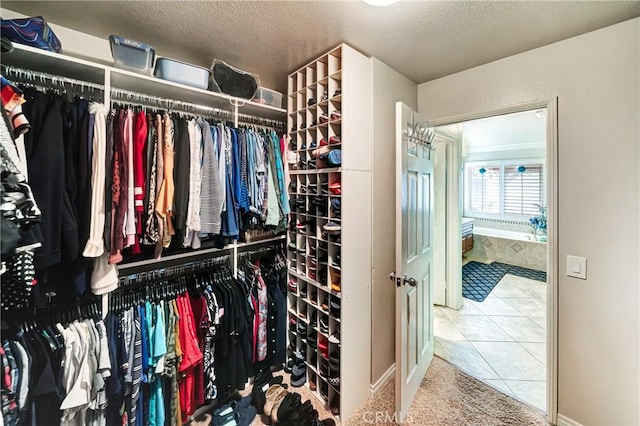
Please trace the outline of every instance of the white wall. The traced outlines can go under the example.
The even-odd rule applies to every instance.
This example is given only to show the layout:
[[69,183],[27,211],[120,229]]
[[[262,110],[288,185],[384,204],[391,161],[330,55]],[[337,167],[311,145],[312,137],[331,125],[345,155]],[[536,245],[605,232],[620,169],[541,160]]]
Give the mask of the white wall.
[[372,327],[372,362],[371,383],[375,384],[395,362],[395,287],[388,277],[395,267],[395,103],[400,100],[415,109],[417,105],[417,85],[376,58],[371,58],[373,73],[373,99],[372,116],[373,138],[373,210],[374,214],[373,233],[373,250]]
[[[496,109],[516,104],[558,97],[559,189],[559,380],[559,413],[585,425],[640,425],[639,406],[639,334],[639,222],[640,48],[640,17],[632,20],[419,85],[419,111],[432,120]],[[564,276],[563,265],[568,254],[588,257],[588,279],[584,281]]]

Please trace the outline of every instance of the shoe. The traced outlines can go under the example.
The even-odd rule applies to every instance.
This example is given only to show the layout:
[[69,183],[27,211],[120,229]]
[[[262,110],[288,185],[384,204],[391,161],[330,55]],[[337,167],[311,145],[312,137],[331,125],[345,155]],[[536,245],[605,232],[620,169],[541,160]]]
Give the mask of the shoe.
[[309,145],[309,149],[315,149],[317,147],[317,143],[316,141],[312,141]]
[[329,143],[332,144],[340,144],[341,142],[341,138],[338,134],[338,136],[331,136],[329,140]]
[[326,285],[327,281],[327,270],[323,268],[318,273],[318,283],[323,284],[321,285]]
[[328,144],[327,140],[323,138],[322,138],[319,143],[320,146],[327,146]]
[[330,114],[330,119],[333,121],[342,119],[341,118],[341,112],[339,111],[335,111]]
[[340,334],[339,329],[336,329],[336,330],[328,339],[330,343],[339,344],[340,342]]
[[300,126],[300,130],[305,129],[306,127],[306,123],[302,123]]
[[334,400],[331,405],[330,407],[330,411],[331,411],[333,415],[338,416],[340,413],[339,405],[339,401],[336,401],[337,398],[334,398]]
[[316,126],[317,126],[317,120],[313,120],[311,124],[311,127]]
[[328,324],[328,318],[325,316],[324,316],[320,319],[319,324],[320,332],[326,334],[328,334],[328,329],[329,331]]
[[305,288],[301,288],[300,291],[300,295],[302,298],[306,298],[307,296],[307,291],[306,286]]
[[[297,330],[298,334],[302,339],[306,339],[307,327],[306,323],[302,321],[300,321],[299,323],[298,321]],[[301,316],[302,312],[300,312],[299,315]],[[305,316],[306,318],[306,313]]]
[[338,374],[336,377],[331,377],[331,375],[328,379],[329,384],[331,384],[334,388],[339,389],[340,385],[340,378]]
[[[271,413],[271,418],[273,422],[273,424],[277,424],[277,420],[278,420],[277,414],[281,405],[286,397],[289,393],[290,392],[286,392],[278,396],[278,397],[274,403]],[[250,423],[246,425],[250,426]]]
[[[290,383],[292,387],[299,387],[303,386],[306,381],[306,365],[303,363],[294,365],[292,370],[291,379]],[[266,415],[266,408],[265,413]]]
[[328,155],[327,160],[326,160],[330,168],[331,167],[337,167],[341,166],[341,149],[333,149]]
[[317,388],[315,381],[315,379],[310,379],[309,382],[309,387],[311,391],[315,391]]
[[291,418],[293,413],[302,405],[301,396],[298,392],[290,392],[284,399],[280,405],[277,412],[277,419],[276,419],[279,424],[286,424]]
[[331,221],[330,221],[322,227],[328,233],[339,233],[341,230],[341,225],[338,223]]
[[325,402],[328,402],[328,384],[324,382],[322,382],[320,388],[320,394],[322,398]]
[[321,99],[321,101],[324,101],[328,100],[328,93],[325,92],[322,96]]
[[333,94],[332,98],[333,97],[340,96],[341,94],[341,89],[337,89]]
[[308,106],[311,106],[316,104],[317,103],[317,99],[313,98],[310,98],[307,103]]
[[332,283],[331,285],[331,289],[335,292],[340,293],[341,291],[341,286],[339,282],[335,283]]
[[341,267],[340,266],[340,253],[339,251],[335,253],[331,265],[337,268]]
[[329,359],[328,345],[328,339],[321,335],[319,336],[318,337],[318,352],[323,358],[328,359]]
[[322,156],[326,155],[330,152],[330,148],[326,145],[322,145],[322,139],[321,141],[321,146],[318,148],[314,149],[311,153],[315,158],[324,161],[325,157]]
[[237,426],[250,426],[253,422],[257,414],[257,409],[251,405],[243,409],[237,410],[235,418]]
[[297,282],[292,279],[290,279],[288,283],[288,288],[291,293],[296,294],[297,294]]
[[327,377],[329,373],[329,364],[327,359],[321,358],[320,361],[319,369],[318,370],[321,377]]
[[285,372],[289,374],[291,373],[294,363],[294,361],[291,357],[286,363],[284,369]]
[[337,181],[329,185],[329,190],[335,195],[341,195],[341,182],[339,181]]
[[293,126],[291,130],[292,133],[297,131],[297,127],[295,126]]
[[266,416],[270,416],[274,405],[277,399],[281,394],[283,399],[287,392],[281,385],[276,385],[269,387],[265,394],[266,400],[264,407],[264,413]]
[[295,332],[297,327],[297,321],[295,317],[291,317],[289,321],[289,329],[290,331]]
[[298,221],[296,225],[296,229],[301,232],[304,233],[306,232],[306,225],[304,222]]
[[[317,348],[317,342],[318,336],[316,331],[312,329],[311,329],[308,334],[307,339],[308,344],[312,349],[316,350]],[[315,365],[315,362],[312,361],[312,365]]]
[[[193,418],[189,423],[190,426],[208,426],[214,424],[212,420],[213,419],[211,414],[205,413],[201,415]],[[223,422],[227,420],[227,418],[221,416],[221,421]],[[230,421],[234,421],[233,417],[229,415],[229,419]],[[217,423],[220,424],[225,424],[223,423]]]
[[325,114],[322,114],[318,119],[319,123],[322,124],[327,123],[329,120],[329,116]]
[[340,317],[340,309],[341,305],[339,297],[331,296],[331,298],[329,306],[331,314],[335,317],[338,318]]
[[328,312],[329,309],[328,298],[329,297],[325,296],[321,304],[321,308],[324,312]]
[[295,243],[291,242],[288,244],[288,248],[289,250],[294,252],[297,251],[297,246],[296,248]]
[[336,198],[335,198],[331,200],[331,206],[332,212],[334,215],[339,217],[341,214],[341,203],[340,199]]
[[317,318],[314,314],[311,318],[309,325],[309,326],[313,328],[317,327]]

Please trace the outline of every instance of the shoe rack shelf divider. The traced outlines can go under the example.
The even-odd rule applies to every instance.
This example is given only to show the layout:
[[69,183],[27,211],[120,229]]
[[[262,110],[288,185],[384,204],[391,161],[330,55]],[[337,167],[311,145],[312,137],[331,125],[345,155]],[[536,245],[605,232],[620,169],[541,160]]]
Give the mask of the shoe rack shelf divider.
[[[319,145],[321,140],[340,135],[341,143],[329,144],[330,149],[342,149],[341,167],[324,169],[317,159],[317,168],[288,167],[291,180],[290,197],[305,201],[297,207],[292,206],[292,227],[287,231],[289,280],[297,285],[297,292],[288,291],[289,316],[308,324],[305,340],[294,331],[288,331],[289,342],[300,353],[304,349],[307,366],[307,380],[305,386],[310,387],[310,380],[316,384],[315,395],[329,408],[339,405],[339,418],[347,419],[370,394],[371,356],[372,197],[371,106],[371,75],[369,59],[349,46],[342,44],[290,74],[288,78],[288,109],[289,149],[295,148],[301,158],[312,159],[312,149],[301,149],[314,141]],[[318,336],[330,337],[339,328],[339,343],[329,343],[329,355],[339,349],[339,386],[332,385],[320,372],[322,361],[317,342],[309,344],[311,329]],[[323,226],[330,221],[341,225],[339,234],[323,236]],[[323,186],[341,181],[341,195],[323,194]],[[341,302],[339,312],[322,309],[325,299]],[[325,202],[326,211],[314,211],[311,201],[317,197]],[[328,320],[328,333],[320,332],[320,321],[323,317]],[[336,214],[330,205],[333,199],[340,200],[340,213]],[[322,114],[331,117],[327,123],[319,122]],[[330,364],[328,377],[337,375]],[[326,253],[326,263],[321,263],[319,257]],[[301,229],[296,224],[312,221]],[[338,284],[340,291],[331,288],[331,284]],[[315,258],[315,277],[311,269]],[[316,324],[313,328],[309,325],[314,319]],[[313,97],[315,104],[307,105]],[[341,116],[330,116],[339,111]],[[322,100],[324,93],[329,99]]]

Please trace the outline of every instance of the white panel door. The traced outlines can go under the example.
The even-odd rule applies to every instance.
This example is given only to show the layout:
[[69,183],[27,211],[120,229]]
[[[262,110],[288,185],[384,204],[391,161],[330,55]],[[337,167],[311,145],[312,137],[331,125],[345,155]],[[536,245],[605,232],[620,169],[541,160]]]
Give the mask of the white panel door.
[[400,101],[396,105],[396,270],[391,276],[396,287],[396,421],[402,424],[433,356],[433,302],[432,298],[433,206],[433,166],[430,156],[431,152],[418,140],[422,137],[415,129],[425,122],[414,111]]

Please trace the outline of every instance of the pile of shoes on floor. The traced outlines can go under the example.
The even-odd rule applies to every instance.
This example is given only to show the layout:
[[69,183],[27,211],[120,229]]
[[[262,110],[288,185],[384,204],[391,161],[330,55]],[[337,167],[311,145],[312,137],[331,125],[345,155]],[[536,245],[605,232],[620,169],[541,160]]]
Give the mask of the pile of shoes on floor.
[[262,371],[255,377],[251,395],[239,399],[235,399],[215,409],[211,414],[207,413],[197,416],[190,422],[190,426],[250,426],[258,414],[262,415],[262,420],[264,424],[287,426],[336,426],[335,420],[331,419],[320,420],[318,412],[314,408],[310,400],[303,402],[300,393],[287,391],[288,385],[283,383],[283,376],[274,377],[269,369]]

